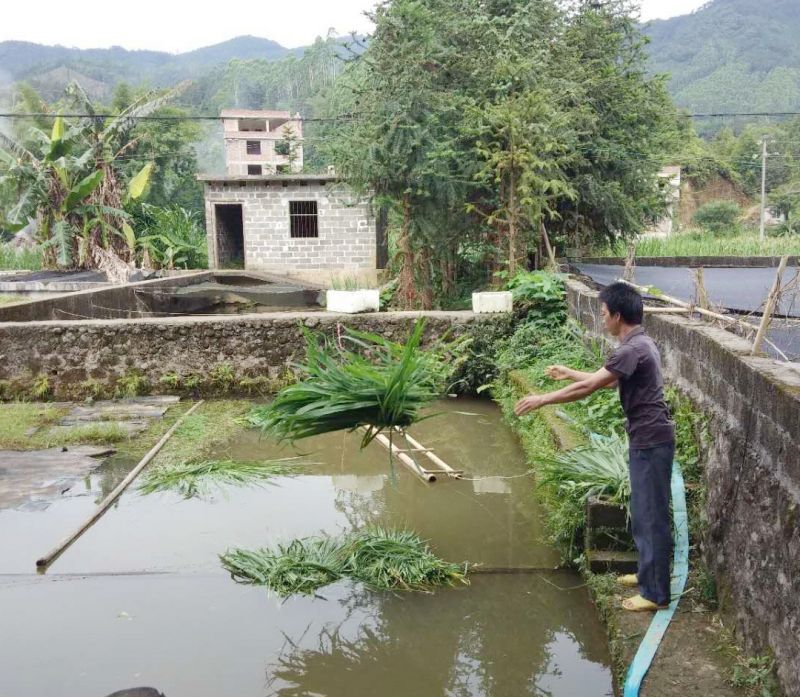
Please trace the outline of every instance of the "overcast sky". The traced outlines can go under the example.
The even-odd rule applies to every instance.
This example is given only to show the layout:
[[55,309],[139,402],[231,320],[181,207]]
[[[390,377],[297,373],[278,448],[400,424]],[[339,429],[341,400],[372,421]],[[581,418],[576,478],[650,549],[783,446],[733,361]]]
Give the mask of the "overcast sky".
[[[84,48],[118,45],[130,49],[148,49],[172,52],[181,52],[221,42],[239,35],[253,35],[271,39],[287,47],[305,46],[332,28],[340,35],[353,30],[368,32],[371,26],[362,13],[375,5],[374,0],[290,0],[286,2],[239,0],[230,4],[226,2],[202,4],[164,0],[141,0],[131,3],[110,3],[106,0],[74,0],[68,3],[52,0],[37,0],[30,4],[18,1],[9,3],[0,11],[0,40],[19,40]],[[704,4],[707,0],[642,0],[642,19],[663,18],[689,12]]]

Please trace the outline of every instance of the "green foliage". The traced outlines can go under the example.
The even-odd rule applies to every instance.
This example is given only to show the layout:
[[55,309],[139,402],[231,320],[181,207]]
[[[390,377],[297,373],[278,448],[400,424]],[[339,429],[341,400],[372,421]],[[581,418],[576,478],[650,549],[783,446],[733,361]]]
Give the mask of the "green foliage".
[[775,675],[775,659],[767,654],[762,656],[748,657],[739,656],[734,666],[730,680],[734,687],[744,688],[752,697],[778,697],[781,693]]
[[721,200],[707,203],[700,207],[695,214],[693,220],[694,224],[714,234],[736,233],[741,211],[737,203],[730,201]]
[[[667,238],[650,238],[637,240],[636,255],[644,257],[703,256],[720,256],[720,237],[703,231],[675,233]],[[795,236],[781,237],[769,237],[762,242],[755,231],[724,238],[724,254],[728,256],[767,256],[800,255],[800,240]],[[589,253],[594,256],[626,257],[627,243],[615,243],[617,244],[596,248]]]
[[276,477],[284,477],[296,475],[299,465],[294,457],[275,461],[253,462],[244,462],[229,460],[198,460],[152,467],[145,472],[138,490],[144,494],[168,491],[174,491],[185,499],[207,497],[215,490],[223,490],[228,487],[252,486],[269,482]]
[[32,383],[31,390],[31,396],[35,399],[40,400],[48,398],[51,394],[51,385],[48,376],[40,374],[36,376]]
[[469,328],[468,339],[462,346],[460,365],[456,367],[451,388],[460,393],[473,395],[481,393],[495,381],[498,376],[498,364],[497,360],[498,348],[513,332],[513,318],[509,316],[500,316],[489,321],[473,323]]
[[231,364],[227,363],[220,363],[213,368],[210,375],[210,379],[213,385],[218,389],[224,392],[230,391],[235,385],[237,380],[235,372]]
[[132,260],[134,251],[123,229],[129,217],[122,203],[140,198],[149,179],[153,164],[147,161],[136,165],[130,152],[140,141],[133,133],[140,117],[152,114],[186,87],[182,85],[167,91],[146,93],[134,100],[114,117],[98,119],[96,107],[77,83],[71,83],[66,89],[63,105],[87,115],[75,121],[68,121],[59,114],[52,121],[52,129],[36,124],[27,131],[10,135],[0,134],[0,202],[15,201],[11,207],[0,212],[5,229],[16,232],[33,220],[37,223],[37,241],[41,246],[45,265],[66,268],[95,267],[111,257],[126,263]]
[[80,444],[87,443],[102,444],[117,443],[128,439],[130,434],[120,424],[112,422],[99,422],[73,426],[67,428],[59,429],[49,437],[60,445]]
[[627,508],[630,504],[630,481],[628,469],[628,441],[626,437],[618,436],[610,438],[594,438],[589,445],[558,453],[554,457],[538,461],[536,468],[539,486],[555,489],[560,499],[567,499],[572,503],[583,507],[589,498],[596,497]]
[[223,566],[237,582],[267,586],[281,598],[297,594],[313,595],[317,589],[346,577],[363,583],[374,590],[415,591],[430,591],[437,587],[465,583],[465,566],[446,562],[436,557],[418,536],[408,531],[371,528],[338,540],[327,538],[312,538],[294,541],[289,544],[252,551],[237,549],[227,552],[220,557]]
[[83,381],[78,385],[80,395],[85,399],[96,399],[101,397],[105,392],[104,386],[97,380],[90,378]]
[[146,394],[149,390],[150,386],[145,376],[136,371],[131,371],[117,379],[116,386],[115,395],[119,397],[134,397]]
[[566,293],[563,275],[544,271],[523,272],[512,277],[507,283],[506,289],[512,291],[517,313],[525,315],[528,322],[535,320],[554,326],[562,325],[566,320]]
[[667,206],[656,174],[677,140],[676,120],[661,80],[645,76],[643,42],[621,2],[563,4],[555,1],[486,3],[479,0],[396,0],[379,4],[374,14],[376,30],[364,54],[349,63],[331,95],[330,113],[357,112],[359,117],[327,128],[325,150],[339,173],[363,191],[375,191],[392,224],[399,283],[397,298],[399,307],[433,307],[434,295],[450,299],[473,266],[514,271],[528,263],[545,223],[557,244],[575,246],[589,239],[634,234],[658,217]]
[[182,377],[175,373],[167,373],[159,378],[159,384],[165,388],[169,390],[176,390],[180,388],[182,382],[181,378]]
[[42,267],[42,251],[38,248],[29,249],[31,248],[14,249],[11,246],[0,241],[0,270],[40,270]]
[[198,214],[176,206],[158,207],[143,203],[135,219],[139,232],[136,242],[146,252],[153,267],[169,269],[194,269],[207,268],[208,264],[206,234]]
[[[765,3],[752,0],[727,0],[708,3],[693,13],[668,19],[649,22],[644,29],[651,38],[649,68],[655,73],[671,74],[670,91],[678,104],[696,113],[794,111],[800,107],[800,52],[796,39],[799,24],[796,4],[791,0],[774,0]],[[708,126],[717,127],[720,121],[712,120]]]
[[361,426],[367,429],[362,442],[363,448],[385,429],[406,428],[419,419],[420,409],[441,394],[447,369],[441,357],[435,353],[419,350],[425,322],[419,319],[406,345],[394,343],[378,336],[347,329],[343,340],[355,350],[347,349],[324,337],[305,332],[307,353],[306,362],[294,366],[302,377],[300,382],[281,391],[269,405],[254,408],[250,416],[251,422],[279,440],[293,441],[313,435],[346,429],[353,430]]

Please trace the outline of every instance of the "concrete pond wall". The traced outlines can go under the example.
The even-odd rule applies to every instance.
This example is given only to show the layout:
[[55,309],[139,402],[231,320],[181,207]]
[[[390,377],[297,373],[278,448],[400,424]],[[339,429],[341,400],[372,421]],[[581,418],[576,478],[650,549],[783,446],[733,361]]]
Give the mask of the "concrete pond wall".
[[342,326],[367,331],[398,341],[406,340],[418,318],[424,316],[426,321],[425,342],[448,333],[455,338],[476,324],[499,321],[495,315],[476,315],[466,312],[400,312],[347,315],[325,312],[286,312],[228,316],[69,321],[0,322],[0,380],[12,386],[29,384],[46,375],[52,397],[70,397],[81,382],[92,381],[110,388],[120,379],[133,373],[143,376],[153,386],[164,376],[210,375],[221,365],[229,366],[236,376],[277,376],[284,371],[289,361],[302,359],[306,353],[302,326],[335,336]]
[[[756,653],[771,652],[775,657],[779,677],[788,697],[800,697],[800,481],[800,366],[749,355],[751,344],[729,332],[686,317],[650,315],[645,318],[645,328],[661,349],[666,378],[686,393],[710,416],[711,443],[706,467],[708,532],[704,553],[720,587],[723,610],[735,619],[737,634],[749,651]],[[597,337],[603,333],[598,293],[578,281],[568,282],[569,313]]]

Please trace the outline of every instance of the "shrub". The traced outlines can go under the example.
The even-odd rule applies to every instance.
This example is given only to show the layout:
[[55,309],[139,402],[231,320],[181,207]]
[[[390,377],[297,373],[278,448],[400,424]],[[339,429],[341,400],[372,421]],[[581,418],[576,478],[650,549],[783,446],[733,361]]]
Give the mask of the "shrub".
[[739,229],[739,220],[741,213],[739,205],[732,201],[712,201],[700,207],[694,215],[693,222],[700,227],[715,234],[721,234],[737,232]]

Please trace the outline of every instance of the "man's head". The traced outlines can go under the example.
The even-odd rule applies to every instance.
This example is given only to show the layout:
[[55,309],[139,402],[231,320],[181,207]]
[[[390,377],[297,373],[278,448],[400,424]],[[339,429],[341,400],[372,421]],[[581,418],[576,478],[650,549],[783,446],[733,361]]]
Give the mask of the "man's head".
[[606,330],[613,336],[619,336],[625,326],[634,326],[641,325],[643,318],[643,301],[639,292],[628,284],[617,282],[604,288],[599,295],[602,305],[601,311]]

